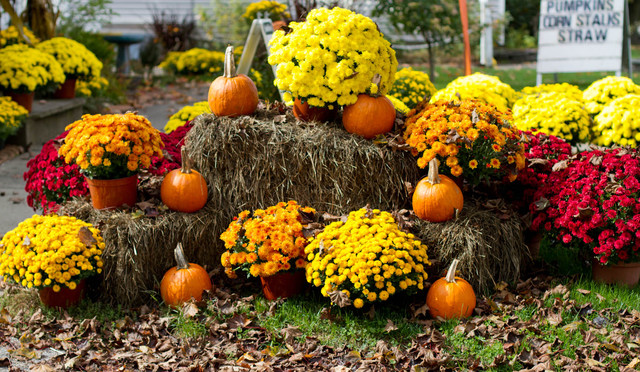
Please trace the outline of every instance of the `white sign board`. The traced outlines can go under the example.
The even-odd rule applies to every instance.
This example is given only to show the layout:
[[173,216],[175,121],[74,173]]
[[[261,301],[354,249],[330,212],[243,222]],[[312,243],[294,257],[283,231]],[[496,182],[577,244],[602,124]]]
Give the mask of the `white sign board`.
[[539,84],[543,73],[602,71],[615,71],[619,74],[622,68],[623,44],[626,40],[626,36],[623,32],[623,26],[625,22],[625,0],[541,0],[537,68]]

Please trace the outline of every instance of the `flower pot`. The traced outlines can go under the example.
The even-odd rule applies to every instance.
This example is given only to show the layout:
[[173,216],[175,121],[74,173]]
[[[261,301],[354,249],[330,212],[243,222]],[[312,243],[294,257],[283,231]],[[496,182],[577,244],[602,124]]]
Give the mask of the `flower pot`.
[[53,287],[46,287],[39,290],[39,296],[42,303],[47,307],[67,309],[68,308],[76,305],[84,298],[85,292],[85,279],[81,279],[77,284],[76,288],[72,290],[62,285],[59,292],[54,292]]
[[53,96],[57,99],[70,99],[75,98],[75,94],[76,78],[67,78],[63,84],[54,92]]
[[260,277],[264,295],[267,300],[274,300],[278,298],[287,298],[295,295],[301,292],[306,282],[305,277],[305,270],[298,270],[293,273],[285,272],[266,277]]
[[6,91],[4,95],[10,96],[12,100],[16,102],[25,108],[30,113],[32,110],[32,106],[34,99],[34,92],[22,93],[18,93],[10,91]]
[[594,260],[592,266],[592,275],[594,280],[600,282],[611,284],[617,283],[632,287],[638,284],[640,277],[640,262],[622,263],[610,265],[602,265],[596,260]]
[[110,209],[114,209],[123,205],[134,206],[137,200],[137,174],[129,177],[117,179],[107,180],[90,179],[86,178],[90,193],[93,207],[99,210]]
[[330,120],[334,118],[337,110],[335,109],[330,109],[326,107],[319,107],[309,106],[308,102],[302,103],[297,97],[294,102],[293,109],[294,116],[299,120],[307,122],[316,121],[320,122],[324,122]]

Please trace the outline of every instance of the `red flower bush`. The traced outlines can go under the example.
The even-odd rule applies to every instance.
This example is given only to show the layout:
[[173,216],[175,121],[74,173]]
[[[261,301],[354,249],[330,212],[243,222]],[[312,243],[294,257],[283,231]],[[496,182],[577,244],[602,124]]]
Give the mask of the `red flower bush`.
[[27,200],[28,205],[37,211],[41,208],[44,214],[56,213],[58,205],[76,196],[82,196],[88,194],[88,189],[84,176],[81,175],[79,167],[75,164],[71,165],[66,164],[63,158],[58,156],[58,148],[66,136],[68,132],[67,130],[56,138],[45,143],[40,153],[27,163],[28,170],[24,173],[23,177],[26,182],[25,191],[28,193]]
[[518,172],[518,176],[517,180],[524,186],[524,199],[528,201],[527,205],[531,202],[535,192],[544,183],[551,173],[554,165],[559,161],[568,159],[571,155],[571,145],[563,139],[558,137],[540,132],[533,134],[531,131],[521,132],[525,139],[524,143],[525,149],[526,167]]
[[149,168],[149,172],[153,175],[162,176],[174,169],[180,168],[181,164],[181,149],[184,144],[184,140],[186,135],[193,126],[189,120],[185,124],[177,128],[168,134],[160,133],[161,139],[165,145],[163,158],[153,157],[151,160],[151,165]]
[[640,149],[618,148],[604,151],[596,150],[573,156],[566,160],[556,163],[556,169],[548,177],[535,194],[535,201],[529,209],[536,214],[532,228],[537,229],[543,228],[565,244],[579,243],[583,246],[589,247],[590,251],[602,264],[635,261],[640,260],[640,178]]

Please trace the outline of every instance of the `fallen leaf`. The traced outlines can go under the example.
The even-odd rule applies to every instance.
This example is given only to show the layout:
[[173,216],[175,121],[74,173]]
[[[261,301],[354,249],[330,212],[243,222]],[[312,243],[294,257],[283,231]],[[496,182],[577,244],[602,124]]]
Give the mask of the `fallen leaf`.
[[251,320],[247,319],[244,315],[240,314],[236,314],[226,322],[229,328],[229,330],[235,330],[239,328],[243,328],[250,324]]
[[84,226],[79,229],[78,233],[78,237],[81,242],[87,247],[91,247],[92,245],[97,244],[97,241],[88,227]]
[[387,323],[384,329],[385,331],[385,332],[389,333],[398,329],[398,327],[394,324],[392,320],[388,319],[387,318]]
[[567,160],[563,160],[555,163],[552,167],[552,171],[554,172],[561,171],[567,168],[568,166],[568,162]]
[[191,318],[197,315],[199,311],[199,310],[198,306],[192,301],[191,301],[184,303],[181,310],[182,313],[185,318]]
[[[352,302],[347,294],[342,291],[337,290],[335,291],[329,292],[329,295],[331,302],[337,305],[342,308],[343,307],[349,306],[353,303]],[[322,241],[320,244],[322,245]]]
[[580,289],[577,289],[578,292],[584,295],[587,295],[591,293],[591,291],[579,288]]
[[625,368],[630,370],[634,370],[639,363],[640,363],[640,359],[637,357],[633,359]]
[[298,327],[289,327],[282,329],[281,332],[285,337],[285,343],[288,345],[293,345],[295,341],[295,339],[302,336],[303,334]]
[[56,369],[47,365],[42,364],[42,365],[35,366],[30,369],[31,372],[56,372]]
[[30,246],[31,244],[30,238],[27,236],[25,236],[22,244],[24,246]]

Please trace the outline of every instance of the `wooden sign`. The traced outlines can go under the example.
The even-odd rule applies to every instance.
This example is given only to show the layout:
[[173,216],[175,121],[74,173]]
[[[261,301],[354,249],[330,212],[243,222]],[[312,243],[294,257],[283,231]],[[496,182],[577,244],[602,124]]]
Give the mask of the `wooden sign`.
[[[542,83],[542,74],[547,73],[601,71],[615,71],[618,76],[622,74],[623,50],[629,47],[629,39],[626,31],[628,22],[627,2],[623,0],[541,0],[539,31],[537,74],[537,85]],[[630,66],[630,58],[628,51],[626,58]]]

